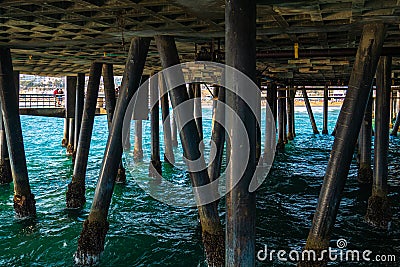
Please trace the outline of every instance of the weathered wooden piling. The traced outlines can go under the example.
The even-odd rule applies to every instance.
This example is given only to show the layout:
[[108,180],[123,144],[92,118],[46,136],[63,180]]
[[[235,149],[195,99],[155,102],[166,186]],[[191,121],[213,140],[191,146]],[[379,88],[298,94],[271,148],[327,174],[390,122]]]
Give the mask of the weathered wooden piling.
[[[103,64],[103,68],[102,72],[103,72],[104,87],[105,97],[107,116],[108,128],[110,132],[111,129],[112,121],[115,108],[116,104],[116,99],[114,79],[113,68],[113,64]],[[126,171],[124,167],[121,159],[119,166],[117,175],[115,179],[117,183],[126,183]]]
[[359,141],[358,141],[360,156],[359,161],[359,165],[358,174],[357,178],[360,184],[371,184],[373,175],[371,165],[371,153],[372,147],[371,149],[372,133],[372,102],[373,94],[372,96],[372,89],[365,112],[360,132],[359,137]]
[[[224,237],[222,227],[219,219],[216,202],[207,204],[198,206],[198,210],[201,224],[203,241],[208,265],[213,266],[224,266]],[[190,160],[202,160],[205,166],[204,159],[199,150],[200,138],[195,120],[191,120],[183,126],[180,132],[180,138],[185,157]],[[174,65],[179,64],[179,58],[174,38],[170,36],[156,36],[155,39],[160,56],[162,65],[164,69]],[[189,99],[185,85],[181,85],[169,91],[171,101],[173,109]],[[198,172],[189,172],[193,188],[208,184],[210,181],[206,168]],[[172,82],[175,77],[169,77],[169,75],[165,75],[164,78],[167,85],[172,88]],[[196,195],[197,200],[201,200],[203,195]],[[175,113],[174,115],[179,122],[179,113]],[[178,77],[184,81],[183,73]]]
[[267,101],[273,114],[273,117],[276,125],[277,122],[277,87],[276,83],[270,83],[268,87],[267,94]]
[[287,139],[289,140],[293,140],[295,136],[294,127],[294,103],[295,89],[293,88],[289,88],[289,89],[287,92],[287,118],[288,124],[287,122],[288,128]]
[[134,130],[135,128],[134,143],[134,160],[138,162],[142,161],[143,159],[143,150],[142,146],[143,134],[142,120],[135,120],[135,125]]
[[328,117],[329,101],[328,103],[329,90],[328,85],[325,85],[324,90],[323,107],[323,127],[322,134],[328,134]]
[[393,127],[391,134],[391,136],[397,136],[398,130],[399,130],[400,122],[400,111],[399,111],[396,118],[396,121]]
[[286,126],[285,121],[286,99],[286,92],[284,89],[280,89],[279,91],[278,89],[278,139],[277,148],[282,150],[285,146],[285,130]]
[[159,74],[158,85],[160,89],[160,98],[162,115],[163,129],[164,151],[164,161],[168,163],[173,164],[175,163],[175,160],[173,151],[171,127],[171,118],[169,115],[169,104],[168,93],[166,93],[166,88],[164,79],[162,75],[160,75]]
[[[349,82],[348,90],[338,119],[336,136],[319,197],[318,204],[307,240],[305,249],[313,249],[319,251],[328,248],[330,238],[336,218],[342,194],[352,160],[356,142],[358,136],[370,93],[371,88],[377,65],[381,51],[386,30],[385,26],[380,23],[372,23],[364,25],[363,30]],[[299,266],[319,266],[324,265],[324,262],[302,262]]]
[[83,228],[78,243],[78,247],[77,251],[74,255],[75,264],[82,265],[92,265],[99,262],[100,255],[104,249],[105,236],[109,228],[107,217],[119,164],[122,154],[122,128],[125,114],[128,104],[139,87],[140,82],[140,78],[142,74],[150,42],[149,38],[134,37],[131,43],[126,62],[125,69],[116,107],[113,117],[111,131],[108,139],[104,157],[90,212],[88,217],[83,224]]
[[[233,108],[235,113],[243,122],[248,135],[250,150],[248,163],[245,172],[238,183],[226,197],[226,266],[255,266],[255,253],[256,196],[255,192],[249,193],[249,185],[256,167],[256,151],[257,135],[256,131],[257,119],[250,109],[240,97],[230,92],[226,99],[227,105]],[[232,1],[226,1],[225,12],[226,33],[225,38],[226,60],[226,64],[233,67],[247,75],[251,79],[255,82],[256,68],[256,1],[252,0],[236,0]],[[242,160],[240,141],[232,139],[230,156],[231,168],[227,170],[227,187],[231,185],[235,170],[235,166]],[[235,130],[235,120],[233,115],[225,117],[228,125],[233,127],[226,129],[230,132]],[[259,95],[255,91],[251,98],[254,102],[255,107],[261,104]],[[231,83],[235,84],[238,78],[233,75]],[[245,88],[235,88],[242,91]],[[231,138],[237,138],[234,134]]]
[[3,117],[1,107],[1,103],[0,105],[0,184],[7,184],[12,182],[12,175],[10,161],[8,151],[6,136],[4,125]]
[[149,87],[150,99],[150,103],[154,104],[151,109],[150,113],[151,123],[151,160],[150,164],[151,164],[149,171],[149,175],[155,177],[157,173],[153,173],[152,170],[155,170],[158,174],[162,174],[162,167],[160,157],[160,142],[159,111],[159,92],[158,81],[155,79],[151,79],[150,82]]
[[75,76],[67,76],[66,101],[66,117],[69,121],[69,127],[67,151],[66,150],[67,155],[72,156],[74,150],[75,126],[75,121],[74,117],[75,117],[76,95],[77,77]]
[[222,103],[225,103],[225,88],[221,87],[216,87],[219,89],[214,91],[218,95],[218,100],[219,101],[215,100],[215,106],[213,114],[212,125],[212,130],[211,139],[213,143],[214,141],[215,147],[215,158],[211,163],[208,169],[208,173],[210,181],[214,181],[220,176],[222,164],[224,146],[225,138],[225,130],[223,126],[218,122],[223,122],[225,118],[225,112]]
[[74,151],[72,157],[72,162],[74,163],[75,161],[76,153],[78,145],[80,132],[83,113],[84,103],[85,91],[84,93],[85,85],[85,74],[83,73],[78,73],[77,78],[76,94],[75,109],[75,126],[74,147]]
[[97,62],[93,62],[90,69],[90,74],[86,97],[84,105],[83,114],[78,145],[76,155],[73,174],[71,183],[68,185],[68,189],[66,195],[66,207],[72,209],[82,208],[86,202],[85,193],[85,181],[88,158],[95,114],[102,68],[102,64]]
[[[175,118],[174,110],[172,110],[171,123],[171,135],[172,145],[173,147],[177,147],[178,145],[178,137],[177,126]],[[172,98],[171,101],[172,103]]]
[[61,143],[63,147],[67,147],[68,143],[69,135],[69,122],[68,118],[64,118],[64,126],[62,142]]
[[14,185],[14,196],[13,200],[14,204],[14,209],[17,216],[22,218],[36,215],[36,211],[34,195],[31,193],[26,162],[19,110],[18,96],[14,80],[10,48],[0,47],[0,100],[7,143],[10,160],[12,174]]
[[202,141],[203,139],[203,135],[202,116],[202,101],[201,88],[201,84],[199,83],[195,83],[194,86],[194,115],[200,138]]
[[391,219],[391,214],[389,201],[387,196],[388,192],[388,187],[387,183],[388,175],[388,160],[389,138],[390,109],[389,105],[391,89],[391,67],[392,59],[389,55],[381,58],[380,59],[376,75],[377,79],[376,99],[375,120],[374,156],[374,162],[373,181],[372,194],[368,201],[367,213],[365,217],[366,221],[372,225],[384,229],[388,229],[389,223]]
[[304,100],[307,111],[309,116],[313,131],[314,134],[319,134],[318,128],[317,128],[315,120],[312,109],[307,93],[306,89],[303,86],[302,91]]
[[[135,120],[135,124],[134,145],[134,150],[133,152],[135,161],[139,162],[143,160],[143,125],[142,120]],[[142,84],[149,79],[149,75],[143,75],[141,79],[141,82]]]

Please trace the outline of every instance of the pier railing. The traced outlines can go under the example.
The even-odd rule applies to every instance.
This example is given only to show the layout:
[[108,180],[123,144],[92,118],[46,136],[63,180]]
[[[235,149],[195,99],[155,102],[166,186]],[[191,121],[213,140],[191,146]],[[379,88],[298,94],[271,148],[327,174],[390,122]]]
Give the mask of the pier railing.
[[[59,94],[55,95],[51,94],[20,94],[19,97],[19,107],[22,108],[64,108],[65,106],[65,95],[63,94]],[[99,95],[99,96],[97,100],[97,108],[105,108],[105,99],[104,95]]]

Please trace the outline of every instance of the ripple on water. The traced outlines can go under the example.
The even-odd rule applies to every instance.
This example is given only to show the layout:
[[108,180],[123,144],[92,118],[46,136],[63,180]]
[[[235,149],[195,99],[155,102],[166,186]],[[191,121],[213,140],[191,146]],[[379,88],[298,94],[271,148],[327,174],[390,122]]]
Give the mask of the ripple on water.
[[[87,183],[87,203],[82,211],[65,211],[65,191],[71,178],[73,166],[60,145],[63,133],[63,119],[21,116],[28,169],[33,192],[36,197],[38,215],[36,219],[23,221],[15,219],[12,204],[12,185],[0,186],[0,266],[73,266],[72,256],[75,251],[83,220],[87,217],[97,180],[107,137],[106,117],[96,117],[86,177]],[[115,186],[109,215],[110,229],[107,235],[105,249],[100,266],[205,266],[196,208],[176,208],[157,201],[145,194],[133,179],[132,174],[136,177],[147,174],[147,164],[139,164],[133,173],[127,172],[127,184]],[[285,152],[277,154],[275,162],[268,177],[257,193],[257,238],[256,249],[261,249],[267,244],[270,249],[300,250],[304,245],[316,206],[319,193],[334,138],[330,136],[313,135],[306,109],[296,107],[296,139],[288,144]],[[398,218],[400,198],[399,191],[400,183],[397,178],[400,171],[397,161],[400,144],[399,138],[391,138],[389,169],[390,198],[392,202],[394,218],[391,231],[384,232],[373,229],[366,224],[363,218],[369,193],[359,188],[356,179],[356,166],[353,162],[333,234],[333,247],[336,239],[345,237],[352,248],[361,249],[367,248],[379,253],[398,253],[400,236]],[[190,185],[187,174],[179,168],[171,168],[163,166],[164,173],[170,175],[169,180],[183,186]],[[148,160],[150,145],[149,124],[146,120],[143,124],[145,161]],[[333,130],[338,112],[337,108],[330,110],[329,132]],[[322,125],[322,108],[314,109],[317,125]],[[204,133],[209,133],[211,128],[210,120],[205,120]],[[220,204],[222,222],[225,215],[223,208],[225,201],[224,197]],[[292,266],[274,261],[273,266]],[[205,109],[204,114],[210,115],[210,109]]]

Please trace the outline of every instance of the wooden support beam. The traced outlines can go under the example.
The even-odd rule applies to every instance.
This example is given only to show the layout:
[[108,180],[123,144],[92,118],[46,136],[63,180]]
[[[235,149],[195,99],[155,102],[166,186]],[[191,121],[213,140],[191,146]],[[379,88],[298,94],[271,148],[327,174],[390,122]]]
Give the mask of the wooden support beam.
[[[103,64],[103,68],[102,72],[103,72],[104,87],[106,107],[107,114],[108,128],[110,132],[112,125],[112,121],[115,109],[116,103],[116,92],[114,82],[114,73],[112,64]],[[117,175],[115,179],[116,183],[126,183],[126,177],[125,168],[123,167],[122,158],[121,159],[119,166]]]
[[[372,23],[364,26],[363,32],[358,49],[350,79],[349,88],[340,113],[337,124],[336,135],[319,197],[317,208],[307,240],[305,249],[312,249],[319,252],[328,248],[331,234],[333,229],[340,203],[342,194],[352,160],[356,142],[358,136],[370,93],[371,88],[377,65],[381,52],[386,31],[386,27],[380,23]],[[326,257],[323,261],[311,262],[302,262],[299,266],[320,266],[326,264]]]
[[374,158],[373,183],[371,196],[368,200],[368,206],[365,218],[368,223],[376,227],[387,230],[390,225],[391,217],[392,217],[388,197],[388,186],[387,182],[388,178],[388,161],[389,139],[390,107],[389,108],[391,89],[391,72],[392,58],[387,56],[388,57],[381,57],[380,59],[376,76],[377,76],[376,104],[375,115]]
[[67,152],[66,150],[67,155],[72,156],[74,149],[75,127],[75,120],[74,122],[76,103],[76,95],[77,77],[75,76],[67,76],[66,81],[67,81],[66,88],[66,118],[68,119],[69,127],[67,150]]
[[77,78],[76,92],[75,107],[75,126],[74,147],[74,151],[72,157],[72,162],[74,163],[75,161],[76,153],[78,145],[80,133],[84,105],[85,75],[84,73],[78,73]]
[[[223,233],[218,214],[216,202],[203,205],[198,205],[198,209],[202,230],[203,243],[205,248],[206,258],[209,266],[224,266],[224,254]],[[180,138],[185,157],[190,160],[201,160],[201,166],[206,166],[204,159],[199,149],[200,139],[196,124],[194,120],[190,120],[185,125],[181,125]],[[172,66],[179,64],[179,58],[174,38],[170,36],[155,36],[156,45],[160,55],[162,67],[165,69]],[[173,89],[169,91],[172,107],[175,108],[189,99],[185,84],[174,88],[172,85],[174,79],[179,79],[184,80],[183,73],[180,73],[178,77],[170,77],[170,75],[165,75],[164,78],[168,87]],[[211,182],[206,169],[196,172],[189,172],[193,188],[203,186]],[[180,122],[180,113],[174,113],[175,121]],[[195,196],[198,201],[202,203],[202,195],[200,194]]]
[[150,38],[133,37],[126,62],[125,69],[116,107],[113,117],[111,130],[111,134],[109,135],[97,185],[89,215],[85,221],[83,227],[78,243],[78,248],[74,256],[74,262],[78,265],[94,265],[99,263],[100,256],[104,249],[105,236],[109,228],[107,217],[112,195],[119,164],[122,154],[122,129],[124,117],[129,103],[133,96],[139,88],[140,82],[150,42]]
[[149,176],[155,177],[159,177],[162,173],[162,167],[160,157],[160,143],[159,110],[159,93],[158,80],[152,78],[149,85],[150,103],[155,105],[151,109],[150,113],[151,121],[151,160],[149,170]]
[[90,71],[89,82],[84,107],[79,139],[73,173],[72,180],[68,186],[68,189],[66,195],[66,206],[70,209],[76,209],[83,208],[86,201],[85,194],[85,179],[91,140],[95,115],[96,107],[101,76],[102,64],[97,62],[93,62]]
[[36,215],[36,211],[34,195],[31,193],[26,162],[21,123],[19,113],[18,98],[14,81],[13,69],[10,48],[0,47],[0,101],[6,137],[10,160],[14,186],[14,208],[17,217],[22,218],[34,216]]
[[367,107],[364,115],[360,133],[359,138],[358,144],[360,153],[358,174],[357,178],[360,184],[371,184],[373,175],[371,166],[372,134],[372,104],[373,100],[372,89],[370,94]]
[[[226,90],[226,104],[232,108],[235,114],[228,113],[225,118],[227,130],[230,134],[238,128],[238,123],[234,116],[238,116],[242,121],[247,132],[247,138],[249,142],[249,157],[247,165],[243,175],[240,180],[226,196],[226,237],[225,266],[255,266],[255,235],[256,217],[255,213],[256,205],[256,192],[249,192],[249,185],[255,171],[256,166],[257,148],[257,118],[248,105],[234,92]],[[225,34],[225,55],[226,64],[240,71],[256,82],[256,0],[234,0],[225,2],[225,23],[226,27]],[[226,172],[226,178],[227,188],[232,188],[233,180],[236,174],[236,166],[240,165],[242,160],[241,153],[243,154],[240,137],[232,133],[228,152],[230,159],[230,166]],[[238,88],[239,82],[239,77],[234,74],[232,74],[228,83],[233,85],[237,93],[245,88]],[[253,91],[251,97],[254,101],[254,108],[260,109],[261,102],[259,92]]]
[[302,91],[304,100],[306,107],[310,120],[311,126],[312,124],[313,133],[315,134],[319,134],[319,131],[316,125],[316,124],[312,109],[310,102],[308,98],[307,92],[305,88],[303,87]]
[[286,91],[281,89],[282,90],[278,90],[278,141],[277,148],[280,149],[284,149],[285,147],[285,142],[286,136],[285,138],[286,127],[285,120],[286,100]]
[[325,85],[324,90],[323,108],[323,127],[322,134],[328,134],[328,111],[329,107],[328,96],[329,94],[328,85]]
[[8,184],[12,182],[12,175],[10,162],[7,144],[6,136],[3,118],[1,107],[1,103],[0,105],[0,185],[3,184]]
[[164,157],[164,161],[170,163],[170,164],[174,164],[175,162],[173,150],[171,127],[171,121],[172,119],[170,115],[169,117],[169,103],[168,94],[166,91],[166,87],[164,79],[162,75],[159,75],[159,80],[158,82],[160,90],[161,108],[163,125],[164,141],[164,150],[165,148]]

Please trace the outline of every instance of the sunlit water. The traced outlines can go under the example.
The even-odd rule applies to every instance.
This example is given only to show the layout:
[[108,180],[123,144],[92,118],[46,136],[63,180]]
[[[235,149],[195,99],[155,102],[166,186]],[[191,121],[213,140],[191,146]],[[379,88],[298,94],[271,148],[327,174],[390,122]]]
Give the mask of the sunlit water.
[[[82,223],[88,214],[98,176],[107,137],[106,116],[96,117],[93,134],[87,172],[87,204],[81,212],[72,213],[65,210],[65,192],[72,175],[72,164],[61,145],[64,119],[21,116],[29,175],[31,186],[37,202],[37,219],[21,221],[15,218],[12,202],[13,192],[12,185],[0,186],[0,266],[72,266],[78,238],[82,227]],[[147,195],[136,183],[133,176],[141,177],[147,175],[150,145],[149,122],[144,122],[144,138],[145,162],[137,165],[133,173],[127,173],[128,182],[124,185],[116,185],[109,214],[110,229],[106,238],[105,250],[101,260],[101,266],[204,266],[204,259],[197,217],[197,210],[193,208],[176,208],[160,202]],[[330,149],[333,143],[333,136],[313,135],[308,116],[304,108],[296,107],[296,139],[288,144],[286,150],[277,154],[273,168],[257,194],[257,250],[263,249],[266,244],[269,249],[300,250],[304,246],[329,156]],[[332,247],[336,247],[336,239],[345,238],[348,242],[348,248],[362,250],[369,249],[376,253],[397,255],[399,262],[400,238],[398,213],[400,200],[398,175],[400,170],[398,162],[400,143],[399,138],[391,138],[389,165],[390,198],[393,206],[393,219],[391,231],[386,232],[373,229],[363,221],[369,192],[359,188],[356,179],[356,165],[353,161],[332,239]],[[188,186],[190,183],[184,171],[164,165],[163,170],[168,179]],[[333,130],[339,109],[334,107],[330,110],[329,133]],[[314,108],[317,125],[322,127],[322,108]],[[204,119],[204,135],[209,138],[211,125],[211,119]],[[279,263],[276,259],[272,262],[258,262],[259,265],[278,266],[291,265],[287,263]],[[362,266],[355,263],[340,263],[336,266]],[[221,201],[221,217],[224,222],[223,200]],[[210,109],[205,109],[204,114],[210,118]],[[363,264],[363,266],[376,266],[376,264]],[[178,149],[176,155],[182,154]]]

